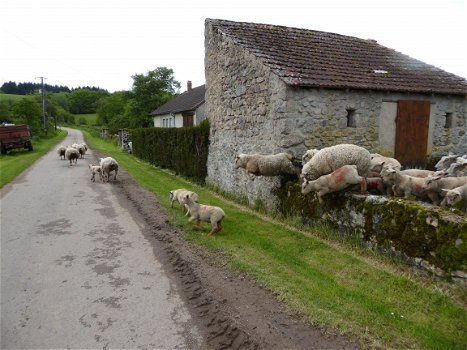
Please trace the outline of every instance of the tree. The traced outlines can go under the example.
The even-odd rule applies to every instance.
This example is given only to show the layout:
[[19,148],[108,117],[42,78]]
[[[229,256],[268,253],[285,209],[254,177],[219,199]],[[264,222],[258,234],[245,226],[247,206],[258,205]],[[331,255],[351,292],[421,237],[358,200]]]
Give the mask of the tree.
[[180,84],[173,76],[173,70],[165,67],[159,67],[151,71],[148,71],[147,74],[137,74],[132,76],[133,80],[132,93],[132,100],[128,107],[128,114],[130,121],[130,127],[134,128],[139,127],[148,127],[151,123],[151,119],[148,115],[148,113],[162,105],[174,96],[180,89]]
[[42,117],[41,104],[33,97],[24,97],[13,104],[12,108],[11,106],[12,118],[15,123],[20,123],[29,125],[29,126],[34,133],[41,133],[41,125]]
[[68,94],[69,104],[69,109],[71,113],[78,114],[95,113],[97,106],[97,101],[101,98],[107,96],[109,93],[103,90],[95,91],[84,89],[74,90]]
[[[118,91],[120,92],[115,92],[108,96],[100,99],[97,103],[97,113],[98,117],[97,122],[100,125],[105,125],[110,127],[110,123],[118,128],[116,129],[129,127],[129,123],[128,118],[124,118],[126,106],[130,98],[129,92],[125,91]],[[118,119],[117,123],[113,120]]]

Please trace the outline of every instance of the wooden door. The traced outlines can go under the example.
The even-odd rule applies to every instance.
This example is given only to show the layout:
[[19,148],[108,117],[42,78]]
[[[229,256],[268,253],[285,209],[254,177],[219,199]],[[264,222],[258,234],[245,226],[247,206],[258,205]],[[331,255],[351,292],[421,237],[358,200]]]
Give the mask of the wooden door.
[[183,127],[190,127],[194,126],[194,113],[192,112],[188,112],[190,113],[182,113],[183,119]]
[[413,167],[424,168],[426,164],[427,149],[428,139],[429,121],[431,105],[431,101],[421,100],[416,101],[412,100],[402,100],[398,102],[396,122],[395,157],[406,168]]

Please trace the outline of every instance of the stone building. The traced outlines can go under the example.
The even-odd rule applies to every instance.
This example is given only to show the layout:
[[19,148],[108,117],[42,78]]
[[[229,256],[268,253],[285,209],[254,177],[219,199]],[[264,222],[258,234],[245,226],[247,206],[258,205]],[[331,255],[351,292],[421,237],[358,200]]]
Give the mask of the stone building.
[[239,153],[255,153],[268,154],[284,151],[294,154],[298,159],[307,149],[324,147],[342,143],[354,143],[375,152],[397,157],[405,166],[423,166],[431,154],[446,152],[455,148],[467,154],[465,135],[467,128],[466,105],[467,84],[465,79],[432,66],[380,45],[376,41],[324,32],[271,25],[205,19],[205,36],[206,114],[210,118],[211,128],[207,181],[227,191],[249,198],[250,204],[259,199],[272,208],[276,204],[270,190],[280,185],[280,179],[260,177],[251,182],[242,170],[234,168],[234,156]]
[[154,127],[188,127],[197,125],[205,119],[205,85],[193,88],[191,81],[187,81],[187,91],[175,97],[155,110],[149,113],[149,115],[153,116],[154,123]]

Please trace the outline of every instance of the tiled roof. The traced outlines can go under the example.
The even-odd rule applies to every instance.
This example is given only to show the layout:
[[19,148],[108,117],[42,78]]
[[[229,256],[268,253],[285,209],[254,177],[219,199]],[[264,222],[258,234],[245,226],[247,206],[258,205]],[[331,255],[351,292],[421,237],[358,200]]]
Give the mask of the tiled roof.
[[364,89],[409,92],[432,93],[464,95],[467,93],[467,83],[465,79],[415,59],[379,44],[372,40],[368,40],[326,32],[272,25],[249,23],[212,19],[206,19],[206,25],[210,25],[223,35],[229,38],[238,45],[257,57],[287,84],[292,86],[348,89]]
[[158,115],[162,115],[170,113],[178,113],[188,111],[193,111],[205,102],[205,85],[193,88],[191,91],[187,91],[175,97],[155,110],[148,114],[154,116]]

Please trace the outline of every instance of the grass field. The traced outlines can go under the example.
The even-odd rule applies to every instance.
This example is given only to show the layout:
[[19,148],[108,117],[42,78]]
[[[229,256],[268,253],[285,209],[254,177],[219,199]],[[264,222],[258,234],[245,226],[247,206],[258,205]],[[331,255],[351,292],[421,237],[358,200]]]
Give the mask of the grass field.
[[[79,125],[85,125],[92,126],[96,124],[97,118],[97,114],[76,114],[74,115],[75,119],[75,123]],[[85,123],[82,122],[84,121]]]
[[14,102],[15,102],[27,96],[28,95],[22,95],[8,94],[0,93],[0,101],[3,100],[10,100]]
[[[226,199],[213,192],[189,182],[166,171],[143,162],[85,131],[86,142],[94,149],[106,156],[113,156],[124,169],[130,173],[140,185],[154,192],[168,211],[172,222],[185,232],[185,238],[206,250],[213,260],[219,259],[230,268],[246,274],[271,290],[287,305],[290,311],[303,317],[313,324],[327,326],[356,337],[367,347],[402,349],[464,349],[467,342],[466,328],[467,322],[465,289],[443,288],[443,284],[413,277],[368,254],[358,254],[349,247],[320,239],[324,231],[331,229],[321,224],[303,231],[286,226],[282,222],[263,217],[249,209]],[[179,207],[171,209],[168,194],[170,190],[182,187],[196,191],[200,196],[201,202],[222,207],[226,213],[223,230],[216,238],[206,234],[210,229],[207,225],[204,232],[195,231],[188,223]]]
[[11,150],[5,155],[0,155],[0,188],[1,188],[11,181],[26,169],[39,158],[50,150],[59,141],[66,136],[67,132],[62,130],[57,132],[57,135],[50,138],[44,139],[33,140],[33,145],[34,149],[32,152],[22,149],[17,149]]

